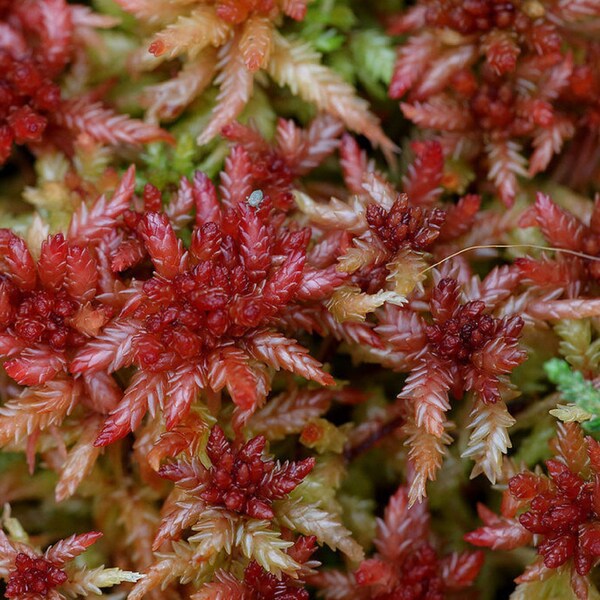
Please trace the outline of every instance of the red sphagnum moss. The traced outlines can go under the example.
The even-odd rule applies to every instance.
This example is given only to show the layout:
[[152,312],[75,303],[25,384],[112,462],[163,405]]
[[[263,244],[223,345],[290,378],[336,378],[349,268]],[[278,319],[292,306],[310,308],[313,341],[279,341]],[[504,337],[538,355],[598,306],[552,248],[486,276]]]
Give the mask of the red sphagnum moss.
[[206,450],[212,466],[207,470],[198,461],[167,464],[159,469],[159,474],[181,486],[188,492],[198,497],[209,505],[222,506],[233,512],[245,514],[256,519],[272,519],[274,515],[271,505],[273,501],[282,498],[292,492],[314,467],[315,461],[312,457],[299,462],[287,462],[281,465],[276,463],[271,459],[264,460],[263,456],[266,440],[261,436],[254,438],[239,448],[234,449],[219,426],[214,426],[209,436]]
[[512,549],[527,545],[534,545],[540,557],[517,581],[529,582],[548,577],[549,571],[567,564],[571,574],[571,582],[575,593],[581,598],[587,597],[587,584],[585,577],[600,558],[600,524],[598,475],[600,471],[600,447],[597,441],[589,437],[584,438],[578,425],[570,423],[558,427],[558,435],[554,442],[555,458],[546,461],[548,475],[524,471],[511,477],[503,500],[501,517],[480,504],[479,511],[484,526],[466,535],[465,539],[474,545],[499,549]]
[[[600,138],[600,0],[423,0],[368,3],[352,0],[0,0],[0,501],[0,592],[12,600],[64,600],[112,589],[111,596],[133,600],[463,600],[509,596],[510,578],[520,571],[511,600],[550,598],[596,600],[600,547],[600,198]],[[467,542],[498,553],[483,570],[484,551],[469,551]],[[492,512],[494,488],[504,493],[499,513]]]

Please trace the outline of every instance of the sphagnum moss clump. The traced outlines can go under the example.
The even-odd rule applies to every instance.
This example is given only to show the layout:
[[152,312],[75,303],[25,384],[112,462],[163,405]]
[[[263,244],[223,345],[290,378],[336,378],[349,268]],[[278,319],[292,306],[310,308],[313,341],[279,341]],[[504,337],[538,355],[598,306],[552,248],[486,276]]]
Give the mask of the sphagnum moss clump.
[[591,0],[464,1],[248,0],[0,0],[0,504],[0,592],[12,600],[57,600],[104,593],[131,600],[393,600],[599,598],[597,564],[600,560],[600,200],[600,5]]

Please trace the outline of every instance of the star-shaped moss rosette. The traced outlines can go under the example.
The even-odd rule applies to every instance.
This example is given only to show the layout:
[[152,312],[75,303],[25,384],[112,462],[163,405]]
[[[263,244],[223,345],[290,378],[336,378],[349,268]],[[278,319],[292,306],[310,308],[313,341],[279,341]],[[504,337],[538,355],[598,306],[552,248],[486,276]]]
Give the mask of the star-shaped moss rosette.
[[159,471],[159,475],[174,482],[183,489],[197,497],[198,502],[213,506],[222,506],[233,512],[244,514],[256,519],[271,519],[275,516],[271,506],[274,500],[282,498],[292,492],[316,464],[313,458],[308,458],[298,462],[275,463],[272,459],[263,459],[263,452],[267,441],[261,436],[253,438],[241,447],[234,449],[219,426],[214,426],[208,439],[207,454],[212,466],[207,470],[198,460],[186,461],[164,465]]
[[[138,368],[122,401],[109,418],[97,442],[100,446],[111,443],[137,428],[152,402],[163,402],[164,392],[169,401],[164,405],[168,429],[186,414],[201,389],[217,394],[226,387],[242,419],[247,418],[262,402],[269,390],[270,377],[266,367],[284,368],[325,385],[333,385],[333,379],[303,347],[271,326],[275,319],[293,301],[310,302],[312,297],[320,299],[327,288],[316,282],[331,285],[341,278],[331,280],[331,272],[308,267],[306,253],[311,233],[307,228],[286,227],[283,213],[277,214],[268,200],[253,208],[247,201],[252,192],[240,168],[223,188],[220,203],[213,184],[200,174],[196,183],[196,222],[189,251],[176,234],[176,224],[166,211],[149,210],[137,216],[132,242],[140,251],[135,260],[148,253],[156,271],[150,279],[135,284],[121,313],[104,330],[104,334],[84,346],[70,364],[73,373],[93,373],[134,363]],[[232,158],[232,169],[245,166],[240,150]],[[121,348],[124,334],[128,338],[126,351]],[[123,249],[124,242],[117,249],[118,257]]]
[[[152,547],[160,551],[146,578],[135,587],[130,596],[131,600],[138,600],[159,586],[163,589],[177,581],[184,582],[194,579],[199,582],[211,582],[199,589],[196,598],[210,598],[210,594],[229,590],[244,598],[243,590],[252,598],[269,598],[277,590],[299,600],[308,598],[301,585],[315,563],[307,563],[317,541],[341,552],[355,562],[363,557],[362,548],[354,541],[336,513],[313,501],[314,489],[324,482],[308,481],[316,460],[311,457],[298,461],[276,461],[265,452],[266,439],[259,435],[242,444],[241,440],[230,442],[217,424],[211,430],[206,443],[206,455],[186,456],[165,464],[159,470],[159,475],[174,482],[175,486],[166,501],[164,515]],[[233,565],[229,571],[219,567],[224,563]],[[303,486],[312,487],[312,492],[303,492]],[[236,579],[232,573],[244,574]],[[319,480],[323,474],[314,474]]]
[[137,582],[143,575],[115,568],[90,568],[76,558],[103,535],[99,532],[91,532],[72,536],[54,543],[43,551],[31,544],[27,535],[17,520],[11,517],[9,509],[6,505],[2,519],[3,530],[0,530],[0,578],[6,582],[5,597],[12,600],[64,600],[68,598],[102,595],[101,588],[113,587],[123,582]]
[[547,475],[540,472],[523,471],[510,478],[502,502],[501,515],[497,515],[482,504],[478,508],[484,526],[466,535],[465,539],[474,545],[499,550],[512,550],[519,547],[533,545],[539,556],[516,580],[523,595],[529,588],[542,592],[544,586],[539,583],[547,581],[547,588],[552,589],[550,580],[565,573],[569,576],[574,595],[581,599],[597,597],[597,591],[588,576],[600,558],[600,511],[598,477],[600,470],[600,447],[598,442],[590,437],[584,437],[578,423],[558,424],[557,436],[553,442],[554,458],[546,461]]

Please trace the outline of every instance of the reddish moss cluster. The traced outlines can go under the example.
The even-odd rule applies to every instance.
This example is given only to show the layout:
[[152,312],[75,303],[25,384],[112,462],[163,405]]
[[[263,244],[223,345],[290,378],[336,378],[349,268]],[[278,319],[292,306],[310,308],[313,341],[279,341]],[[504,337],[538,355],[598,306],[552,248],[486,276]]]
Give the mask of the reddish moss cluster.
[[67,242],[62,234],[51,236],[43,242],[39,260],[36,264],[23,240],[7,230],[0,230],[0,245],[2,252],[0,268],[6,272],[0,276],[0,355],[11,359],[3,365],[8,374],[20,383],[28,385],[43,383],[51,379],[65,367],[66,357],[84,343],[87,337],[97,332],[110,316],[110,309],[93,302],[96,296],[99,276],[99,267],[88,248]]
[[271,505],[274,500],[282,498],[294,490],[312,469],[315,463],[314,457],[298,462],[287,462],[281,465],[270,459],[263,459],[263,453],[266,443],[264,436],[255,437],[242,446],[235,449],[227,439],[219,426],[213,426],[207,445],[207,452],[212,464],[209,470],[195,463],[191,475],[190,467],[185,463],[175,463],[163,466],[159,471],[162,476],[176,482],[185,482],[186,489],[193,490],[194,495],[213,506],[222,506],[233,512],[244,514],[257,519],[272,519],[274,515]]
[[82,344],[85,338],[68,324],[68,320],[75,314],[78,305],[63,289],[54,294],[46,290],[35,290],[29,293],[20,291],[8,278],[4,277],[0,279],[0,313],[3,323],[0,327],[5,331],[10,326],[26,346],[37,342],[46,343],[54,350],[64,350],[66,346],[76,347]]
[[69,9],[65,3],[55,3],[57,26],[52,23],[49,11],[45,11],[40,2],[32,0],[26,2],[10,3],[2,9],[4,24],[3,36],[6,40],[0,49],[0,164],[6,161],[11,152],[13,142],[19,145],[40,143],[51,117],[61,108],[61,91],[54,81],[67,64],[72,49],[70,44],[72,31],[72,26]]
[[60,105],[60,88],[43,74],[44,69],[31,58],[18,59],[5,50],[0,50],[0,71],[3,75],[0,85],[0,164],[4,162],[10,154],[13,142],[19,145],[40,142],[48,122],[47,115],[59,109]]
[[41,557],[33,557],[21,552],[15,556],[15,568],[11,573],[7,583],[5,594],[7,598],[18,600],[24,597],[46,597],[51,590],[64,583],[67,579],[67,574],[51,562]]
[[296,180],[318,166],[321,161],[334,151],[338,144],[338,138],[343,130],[342,123],[326,115],[320,115],[312,121],[306,129],[300,129],[291,121],[279,119],[274,140],[268,143],[255,128],[235,122],[226,125],[221,132],[224,137],[236,144],[237,151],[241,152],[241,161],[255,189],[259,189],[270,198],[276,208],[289,211],[293,205],[292,189]]
[[576,571],[581,575],[586,575],[600,556],[600,492],[597,481],[587,481],[572,471],[563,463],[556,460],[547,460],[546,464],[550,477],[549,481],[526,474],[514,476],[509,482],[509,491],[515,499],[529,503],[529,510],[519,515],[519,522],[527,530],[542,537],[537,547],[539,554],[543,556],[544,564],[547,568],[557,568],[573,558]]
[[377,520],[377,532],[374,542],[377,552],[373,557],[363,561],[350,578],[334,577],[326,571],[315,576],[313,580],[318,587],[323,589],[325,598],[330,599],[354,597],[358,600],[442,600],[455,597],[464,598],[483,565],[483,552],[466,552],[444,556],[434,548],[429,524],[429,514],[426,502],[408,507],[408,489],[401,486],[390,499],[383,518]]
[[[569,212],[543,195],[521,216],[528,190],[512,210],[496,210],[496,199],[510,206],[520,189],[518,180],[551,169],[560,180],[562,146],[574,137],[592,141],[580,151],[593,174],[600,151],[586,152],[600,137],[598,7],[591,0],[414,0],[389,29],[403,35],[390,87],[405,116],[423,130],[396,142],[413,153],[403,173],[401,194],[383,172],[383,156],[370,157],[364,146],[378,143],[391,164],[395,148],[368,107],[389,65],[391,41],[379,29],[389,7],[379,7],[363,33],[351,18],[368,12],[361,2],[346,1],[341,14],[313,13],[289,35],[288,20],[305,18],[307,0],[115,1],[143,22],[153,58],[136,53],[127,63],[132,72],[155,71],[125,85],[120,107],[137,98],[148,107],[145,123],[127,119],[98,102],[111,85],[88,76],[86,45],[96,45],[89,59],[103,65],[137,32],[127,24],[117,35],[98,36],[94,29],[113,26],[113,20],[67,0],[0,1],[0,164],[17,144],[26,144],[36,156],[18,150],[10,175],[32,159],[39,181],[23,195],[40,210],[23,237],[0,229],[0,445],[25,454],[33,480],[0,461],[16,503],[46,496],[48,480],[35,463],[57,472],[56,501],[100,491],[116,505],[83,512],[110,533],[105,548],[121,567],[144,572],[129,598],[151,596],[263,600],[309,600],[308,583],[330,600],[440,600],[466,597],[482,566],[483,552],[445,553],[449,539],[437,540],[424,497],[431,493],[438,519],[469,521],[469,496],[440,502],[459,470],[453,440],[474,471],[507,488],[500,517],[480,506],[484,526],[466,537],[472,544],[505,550],[532,545],[540,555],[517,582],[560,580],[568,571],[579,598],[600,555],[600,446],[574,425],[559,428],[558,455],[541,470],[514,475],[509,428],[523,418],[518,440],[533,424],[532,443],[548,433],[547,420],[534,424],[527,402],[545,388],[539,364],[511,373],[527,359],[519,340],[527,323],[527,344],[542,343],[582,370],[570,380],[595,398],[598,355],[600,200],[592,207],[566,191],[559,199]],[[72,536],[44,550],[28,546],[6,511],[0,533],[0,571],[8,598],[19,600],[81,595],[103,582],[136,581],[139,574],[87,570],[83,560],[67,565],[99,535]],[[252,126],[252,108],[260,107],[260,130],[276,125],[261,93],[269,78],[287,89],[272,106],[297,95],[337,118],[319,116],[305,129],[280,119],[269,142]],[[175,149],[153,148],[137,158],[121,146],[175,138],[149,124],[182,117],[173,134],[187,123],[198,129],[198,155],[182,138]],[[516,225],[538,227],[557,253],[517,259],[496,253],[534,239],[532,232],[513,232]],[[229,141],[232,146],[218,184],[201,172],[172,185],[176,173],[191,173],[194,156],[214,168]],[[550,411],[593,430],[596,406],[589,400]],[[348,559],[345,570],[331,571],[310,560],[317,540]],[[104,192],[129,157],[146,167],[128,170],[116,191],[74,206],[89,191]],[[404,481],[372,530],[379,499],[395,474]],[[305,176],[340,146],[339,173],[334,158],[311,180]],[[368,474],[374,446],[391,469]],[[343,132],[339,119],[367,137],[359,142]],[[65,234],[55,233],[71,208],[73,216]],[[340,76],[346,49],[357,58]],[[55,197],[60,201],[60,219],[48,214]],[[213,81],[221,90],[196,102]],[[248,126],[234,122],[248,105]],[[555,321],[589,316],[578,325]],[[269,444],[289,460],[268,455]],[[145,184],[149,180],[165,182],[165,190]],[[46,226],[53,232],[35,248]],[[578,156],[568,151],[562,169]],[[115,65],[117,90],[124,83]]]
[[424,327],[430,353],[442,359],[441,368],[448,373],[455,395],[460,395],[464,389],[470,389],[478,394],[486,402],[495,402],[500,399],[498,376],[508,372],[525,360],[526,356],[524,352],[518,349],[518,340],[524,325],[523,320],[517,316],[501,319],[490,316],[485,301],[477,300],[460,303],[460,287],[454,279],[445,278],[439,282],[432,292],[430,306],[433,323]]
[[[391,97],[400,98],[408,94],[408,101],[400,105],[405,116],[422,128],[435,130],[447,156],[462,156],[469,164],[484,167],[504,202],[511,204],[518,188],[517,177],[531,176],[546,170],[565,142],[575,136],[589,141],[597,137],[598,103],[593,90],[598,90],[597,49],[593,43],[572,35],[577,23],[600,16],[599,8],[583,2],[498,2],[487,0],[422,0],[393,21],[389,31],[396,33],[412,32],[405,45],[400,48],[390,91]],[[594,158],[588,168],[565,163],[559,170],[565,178],[569,169],[576,173],[598,168],[598,161]],[[591,127],[586,134],[581,127]]]
[[407,194],[401,194],[388,211],[376,204],[367,205],[366,218],[368,223],[373,232],[381,239],[390,252],[397,252],[402,248],[407,247],[419,251],[426,250],[436,239],[445,220],[445,211],[436,208],[429,210],[418,207],[410,207]]
[[222,215],[214,213],[216,221],[208,221],[198,226],[193,233],[187,270],[180,271],[181,251],[165,216],[158,213],[146,213],[137,229],[155,257],[155,265],[160,260],[160,275],[143,284],[144,298],[134,315],[144,320],[144,332],[136,339],[137,359],[143,368],[155,371],[172,369],[181,362],[212,351],[227,338],[238,338],[267,320],[291,300],[300,284],[308,236],[308,230],[276,232],[268,222],[268,203],[258,211],[241,202],[236,208]]
[[[431,325],[426,327],[426,332],[429,342],[436,353],[440,356],[458,362],[467,362],[474,352],[482,348],[494,335],[497,331],[498,325],[498,320],[484,313],[485,309],[485,303],[478,301],[473,301],[459,307],[448,320],[438,324]],[[448,285],[456,285],[452,280],[442,280],[437,288],[441,289]]]
[[565,249],[585,255],[590,255],[590,259],[580,256],[558,253],[552,258],[544,256],[540,259],[526,258],[518,259],[517,263],[523,275],[529,282],[546,289],[565,288],[570,295],[580,289],[588,293],[593,293],[595,284],[600,280],[600,262],[593,259],[600,254],[600,200],[596,200],[587,219],[581,219],[556,204],[546,194],[538,193],[535,204],[521,216],[520,223],[523,227],[538,226],[548,241],[555,247]]
[[510,27],[514,22],[517,9],[514,2],[499,2],[487,0],[468,0],[464,2],[459,2],[455,0],[442,0],[441,2],[433,3],[428,7],[426,16],[428,24],[438,27],[450,27],[466,35],[480,31],[487,31],[493,27],[502,28]]
[[[580,598],[587,585],[576,577],[588,574],[600,557],[600,490],[598,474],[600,470],[600,444],[590,437],[584,438],[577,423],[559,424],[558,435],[553,444],[556,454],[554,459],[546,461],[548,475],[524,471],[510,478],[508,488],[504,494],[501,517],[481,505],[479,510],[484,526],[466,535],[465,539],[474,545],[508,550],[533,543],[541,557],[540,561],[546,569],[555,569],[567,564],[574,573],[570,580]],[[528,581],[539,578],[539,565],[531,568],[531,574],[525,573],[519,580]]]

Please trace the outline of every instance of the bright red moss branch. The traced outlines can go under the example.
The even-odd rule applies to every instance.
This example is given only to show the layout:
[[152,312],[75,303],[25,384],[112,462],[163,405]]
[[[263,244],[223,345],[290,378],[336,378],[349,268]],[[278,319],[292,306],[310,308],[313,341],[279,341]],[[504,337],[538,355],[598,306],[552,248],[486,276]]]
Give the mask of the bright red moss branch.
[[[322,272],[306,266],[306,249],[310,236],[309,230],[286,226],[284,215],[275,210],[267,196],[255,207],[246,202],[252,191],[243,150],[237,148],[229,160],[220,203],[214,186],[205,176],[197,174],[190,194],[196,207],[196,221],[189,250],[185,250],[167,213],[148,211],[138,215],[127,211],[123,215],[127,239],[119,244],[112,260],[113,268],[131,267],[147,254],[156,270],[154,276],[136,285],[123,312],[114,319],[115,327],[124,328],[126,323],[137,332],[120,364],[135,363],[140,370],[107,423],[97,443],[105,446],[137,427],[147,409],[149,400],[144,391],[148,385],[159,393],[164,389],[170,400],[165,405],[167,427],[171,428],[186,415],[198,391],[206,388],[217,394],[225,387],[245,419],[261,404],[269,389],[269,377],[265,367],[289,370],[325,385],[334,381],[303,347],[274,330],[271,325],[279,314],[296,302],[309,303],[312,297],[319,299],[322,292],[316,284]],[[105,359],[95,360],[100,341],[92,341],[80,350],[71,365],[73,373],[96,372],[110,366],[113,354],[107,353]],[[119,352],[120,337],[111,339],[110,325],[105,330],[107,350],[112,345],[114,353]],[[143,198],[150,209],[155,192],[147,187]],[[141,250],[128,255],[132,243]]]
[[[204,588],[204,598],[213,598],[226,595],[231,598],[249,598],[259,600],[308,600],[310,596],[308,591],[304,587],[304,576],[292,578],[288,575],[278,578],[269,573],[256,562],[252,560],[244,571],[243,581],[238,580],[230,574],[223,570],[216,573],[215,582],[207,584]],[[301,564],[306,566],[306,571],[310,573],[310,566],[318,566],[317,561],[309,561],[310,555],[316,551],[316,540],[314,536],[300,537],[288,551],[288,554]]]
[[485,526],[464,536],[466,540],[478,546],[509,550],[525,545],[533,544],[541,558],[516,580],[524,583],[549,576],[548,570],[557,569],[566,563],[572,572],[571,580],[575,593],[581,598],[587,598],[587,584],[584,578],[600,556],[600,523],[598,509],[598,474],[600,467],[598,442],[589,437],[584,439],[578,424],[571,423],[558,426],[558,435],[554,444],[556,457],[545,462],[549,476],[524,470],[511,478],[502,503],[502,516],[496,515],[483,506],[479,506],[479,512]]
[[58,541],[42,552],[31,544],[25,532],[21,531],[18,541],[14,539],[16,528],[22,528],[13,518],[11,525],[6,526],[6,521],[11,518],[6,507],[3,520],[9,535],[0,529],[0,550],[2,557],[0,564],[0,577],[6,582],[5,597],[14,600],[60,599],[85,595],[91,591],[97,592],[100,587],[108,587],[127,580],[134,581],[140,577],[136,574],[128,573],[115,568],[108,578],[108,571],[102,568],[90,570],[76,559],[103,535],[97,531],[72,536]]
[[45,383],[67,367],[68,356],[85,343],[87,337],[97,334],[110,318],[112,310],[94,301],[98,291],[99,267],[88,248],[67,242],[61,233],[50,237],[42,244],[39,261],[36,265],[23,240],[6,230],[0,230],[0,242],[5,271],[0,277],[0,312],[2,316],[2,356],[10,359],[4,365],[6,372],[19,383],[26,385],[36,385]]
[[255,130],[236,122],[225,126],[221,132],[223,136],[239,145],[247,152],[248,168],[256,188],[260,188],[262,192],[270,197],[276,207],[282,209],[289,209],[293,201],[291,191],[294,181],[320,164],[338,145],[338,138],[343,129],[340,122],[324,114],[313,120],[306,130],[299,129],[293,122],[279,119],[274,142],[270,144]]
[[[493,480],[499,472],[501,461],[500,453],[505,452],[508,441],[505,435],[495,432],[511,424],[513,420],[506,413],[502,398],[510,392],[511,387],[506,375],[525,360],[526,354],[518,348],[518,339],[524,323],[519,317],[496,318],[489,314],[486,299],[493,306],[517,284],[515,272],[491,273],[481,284],[475,300],[461,302],[460,287],[456,281],[448,278],[440,280],[431,292],[429,306],[432,323],[428,323],[419,315],[405,308],[388,307],[381,315],[378,331],[396,352],[389,357],[390,364],[402,370],[410,370],[403,389],[398,397],[407,419],[405,430],[413,447],[412,455],[418,463],[412,498],[423,496],[426,478],[434,478],[439,464],[439,454],[443,452],[442,442],[447,443],[445,414],[450,408],[449,394],[459,400],[467,390],[473,393],[477,402],[473,413],[481,412],[482,426],[489,428],[483,442],[474,431],[473,451],[466,454],[476,459],[475,474],[482,471]],[[429,455],[419,452],[419,445],[427,441],[435,446]],[[504,289],[499,297],[488,293],[485,288],[494,288],[503,279],[501,285]],[[489,409],[485,407],[495,404],[499,406]]]
[[436,239],[445,220],[445,213],[440,209],[434,209],[429,213],[423,209],[409,207],[408,196],[405,194],[396,200],[388,212],[376,204],[368,204],[366,214],[366,218],[370,228],[391,252],[395,253],[404,247],[409,247],[414,250],[419,251],[427,249]]
[[161,476],[171,480],[209,505],[222,506],[231,511],[245,514],[256,519],[272,519],[274,515],[271,505],[274,500],[281,499],[292,491],[308,474],[316,464],[312,457],[299,462],[276,464],[271,458],[265,461],[262,457],[266,441],[262,436],[254,438],[242,446],[234,449],[218,425],[211,430],[207,446],[207,454],[212,464],[211,469],[205,469],[198,461],[165,465],[158,471]]

